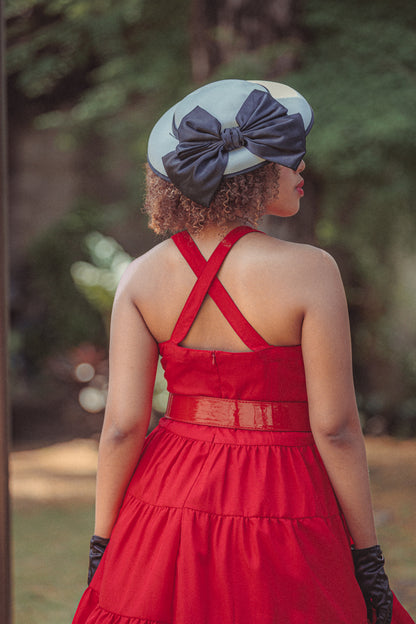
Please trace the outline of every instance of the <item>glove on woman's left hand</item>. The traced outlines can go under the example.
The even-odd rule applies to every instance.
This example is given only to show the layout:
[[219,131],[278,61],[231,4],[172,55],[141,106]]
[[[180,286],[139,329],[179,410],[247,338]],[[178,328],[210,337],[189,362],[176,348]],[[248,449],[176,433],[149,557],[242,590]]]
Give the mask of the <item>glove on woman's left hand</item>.
[[109,538],[103,538],[96,535],[93,535],[90,542],[89,558],[88,579],[88,585],[90,584],[93,577],[97,569],[105,550],[105,549],[109,542]]
[[372,547],[356,550],[352,548],[352,554],[355,570],[355,574],[366,603],[368,620],[373,623],[373,608],[376,613],[376,624],[391,624],[392,617],[393,595],[389,586],[388,578],[384,570],[384,558],[380,546],[377,545]]

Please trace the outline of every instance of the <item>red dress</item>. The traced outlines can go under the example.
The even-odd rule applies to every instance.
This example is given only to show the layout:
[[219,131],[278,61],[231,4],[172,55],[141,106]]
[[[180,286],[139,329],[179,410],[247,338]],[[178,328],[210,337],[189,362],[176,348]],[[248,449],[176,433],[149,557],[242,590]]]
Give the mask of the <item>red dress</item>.
[[[364,601],[354,575],[349,536],[327,474],[316,447],[308,423],[305,379],[301,346],[270,346],[246,321],[215,276],[231,246],[252,228],[240,227],[227,234],[207,263],[186,231],[172,237],[198,278],[169,340],[159,345],[170,393],[174,396],[167,415],[147,438],[103,558],[77,609],[73,624],[367,624]],[[180,346],[208,292],[250,351],[237,353],[191,349]],[[395,598],[392,624],[409,624],[413,621]]]

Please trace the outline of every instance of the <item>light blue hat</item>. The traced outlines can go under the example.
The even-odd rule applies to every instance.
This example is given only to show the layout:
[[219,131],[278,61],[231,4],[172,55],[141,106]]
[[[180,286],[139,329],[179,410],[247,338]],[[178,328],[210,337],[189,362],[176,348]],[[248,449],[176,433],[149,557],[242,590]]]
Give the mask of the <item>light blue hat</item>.
[[313,125],[313,111],[305,98],[292,88],[284,84],[265,81],[221,80],[204,86],[191,93],[165,113],[154,126],[148,142],[148,163],[157,175],[175,184],[187,197],[205,206],[209,204],[223,177],[244,173],[260,166],[267,162],[274,162],[293,169],[297,168],[306,151],[306,136]]

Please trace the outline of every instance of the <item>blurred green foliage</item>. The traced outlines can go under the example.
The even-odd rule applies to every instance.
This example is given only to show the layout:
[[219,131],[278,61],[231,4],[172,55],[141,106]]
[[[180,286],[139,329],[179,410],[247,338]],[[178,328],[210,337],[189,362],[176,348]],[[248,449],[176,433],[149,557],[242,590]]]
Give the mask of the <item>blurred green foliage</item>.
[[112,219],[110,205],[105,212],[98,204],[79,202],[66,216],[36,238],[28,252],[29,261],[20,282],[25,305],[31,302],[24,318],[24,323],[17,321],[15,331],[20,332],[22,337],[18,345],[30,370],[34,370],[41,365],[45,357],[52,353],[58,353],[84,342],[91,342],[104,347],[106,334],[102,317],[88,304],[84,297],[76,288],[71,277],[70,269],[73,263],[81,258],[88,258],[88,249],[85,245],[84,238],[93,228],[108,226]]
[[[313,102],[317,121],[308,140],[308,167],[320,182],[319,211],[316,229],[318,243],[333,252],[340,263],[349,300],[354,344],[355,368],[363,413],[368,419],[376,416],[389,421],[389,427],[403,433],[416,433],[416,408],[411,399],[416,389],[415,361],[408,355],[416,350],[416,330],[408,325],[416,311],[416,295],[403,260],[414,262],[415,211],[416,179],[413,173],[416,166],[416,37],[416,4],[406,0],[393,4],[385,0],[365,4],[357,0],[328,3],[322,0],[311,0],[304,4],[303,17],[306,38],[299,70],[291,75],[290,82]],[[408,294],[406,303],[402,291]]]
[[[132,259],[113,238],[95,231],[89,233],[85,238],[85,245],[88,250],[91,261],[78,261],[71,265],[71,274],[75,284],[79,290],[96,310],[102,315],[105,326],[109,329],[112,304],[117,286],[123,273],[132,260]],[[159,359],[156,375],[153,397],[153,409],[159,413],[165,413],[167,404],[168,394],[162,366]]]
[[[141,132],[155,112],[155,100],[163,108],[165,103],[173,101],[189,79],[188,44],[187,31],[188,3],[181,0],[162,0],[156,3],[144,0],[7,0],[6,5],[8,47],[8,74],[15,77],[16,88],[29,99],[42,99],[43,111],[37,118],[36,123],[39,128],[51,127],[68,128],[79,137],[94,130],[111,137],[128,136],[128,131],[134,128],[137,155],[143,161],[145,140]],[[130,116],[125,116],[130,105],[135,105]],[[131,147],[131,141],[127,141],[126,148]]]
[[[232,77],[282,80],[299,89],[314,106],[316,123],[308,139],[307,176],[317,190],[315,230],[316,241],[334,254],[341,267],[350,305],[357,384],[364,419],[387,419],[390,428],[407,434],[416,432],[416,406],[411,399],[416,389],[415,361],[416,337],[413,320],[416,301],[410,290],[411,272],[403,269],[405,262],[412,264],[416,219],[414,213],[416,150],[416,37],[416,5],[413,0],[377,0],[368,4],[358,0],[308,0],[297,6],[297,28],[289,36],[245,53],[239,46],[234,55],[216,67],[210,79]],[[190,0],[7,0],[8,67],[13,93],[34,104],[36,128],[58,128],[63,146],[74,147],[97,136],[105,139],[107,145],[122,145],[126,160],[124,171],[125,196],[119,200],[127,213],[136,210],[140,185],[136,164],[144,162],[148,132],[158,115],[192,88],[190,61]],[[48,299],[53,284],[59,291],[69,278],[70,264],[83,258],[85,250],[68,258],[67,245],[53,245],[56,229],[45,235],[31,257]],[[50,314],[56,314],[56,328],[52,333],[58,347],[80,335],[80,328],[70,328],[82,318],[52,304]],[[114,167],[114,154],[108,148],[99,164],[104,173]],[[71,237],[71,226],[63,219],[58,236]],[[226,37],[220,23],[211,37]],[[89,230],[107,229],[94,222]],[[93,319],[83,325],[91,331]],[[281,63],[287,57],[294,62]],[[50,253],[54,263],[46,261]]]
[[86,236],[85,243],[93,262],[82,261],[80,260],[71,265],[71,275],[77,287],[96,310],[103,315],[106,326],[109,327],[110,313],[115,292],[119,281],[124,271],[130,263],[132,259],[113,238],[103,235],[99,232],[93,231]]

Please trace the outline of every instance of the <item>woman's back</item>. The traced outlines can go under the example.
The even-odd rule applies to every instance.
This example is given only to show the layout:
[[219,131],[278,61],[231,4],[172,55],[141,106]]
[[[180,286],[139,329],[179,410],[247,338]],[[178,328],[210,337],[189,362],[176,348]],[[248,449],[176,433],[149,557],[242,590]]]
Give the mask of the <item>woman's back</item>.
[[[307,415],[305,377],[300,344],[294,344],[274,346],[268,343],[246,319],[222,285],[217,276],[224,261],[241,238],[255,232],[249,227],[238,227],[229,232],[216,247],[207,261],[187,232],[181,232],[173,237],[176,246],[198,277],[182,308],[169,339],[159,342],[159,351],[161,355],[169,392],[176,395],[204,396],[251,401],[302,402],[300,411],[305,412],[305,424],[309,427]],[[233,337],[243,344],[244,350],[225,348],[220,336],[220,344],[214,333],[209,343],[202,332],[205,322],[213,323],[211,316],[214,304],[228,326],[228,335],[232,327]],[[205,301],[206,305],[196,331],[201,337],[196,346],[188,346],[187,336]],[[205,310],[211,304],[211,310]]]
[[[269,345],[300,345],[303,319],[308,306],[316,298],[323,294],[314,288],[326,264],[333,262],[326,253],[313,247],[274,239],[257,232],[253,232],[239,240],[227,256],[218,273],[219,279],[245,318]],[[196,276],[173,242],[168,239],[134,262],[127,287],[147,326],[157,342],[162,343],[169,339],[187,298],[196,281]],[[226,351],[248,351],[247,347],[234,331],[211,297],[207,297],[187,335],[181,344],[186,347],[202,349],[216,349]],[[203,256],[208,259],[221,239],[214,233],[195,239]]]

